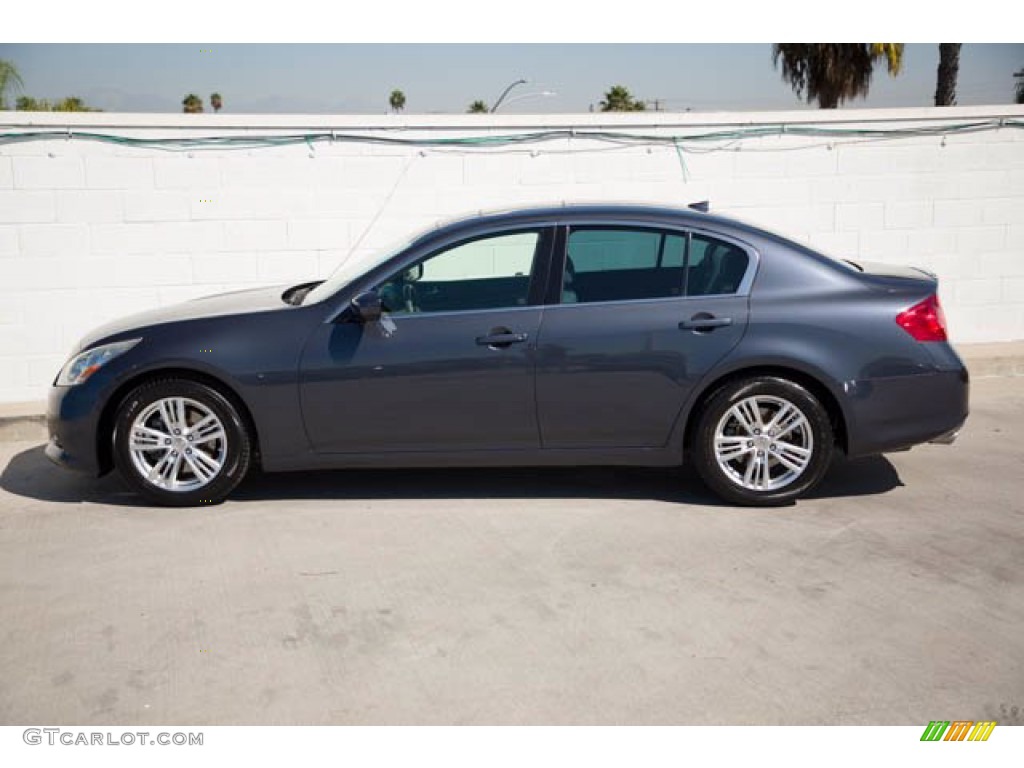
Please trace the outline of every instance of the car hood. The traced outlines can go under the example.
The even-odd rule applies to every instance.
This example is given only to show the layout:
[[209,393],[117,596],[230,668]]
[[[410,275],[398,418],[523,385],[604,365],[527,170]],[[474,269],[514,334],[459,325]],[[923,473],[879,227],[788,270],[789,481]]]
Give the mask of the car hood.
[[133,314],[110,322],[93,330],[82,339],[75,352],[85,349],[106,338],[130,334],[136,330],[156,325],[199,319],[209,317],[230,315],[261,311],[282,310],[294,308],[283,301],[282,296],[288,285],[278,285],[270,287],[247,289],[202,297],[181,303]]

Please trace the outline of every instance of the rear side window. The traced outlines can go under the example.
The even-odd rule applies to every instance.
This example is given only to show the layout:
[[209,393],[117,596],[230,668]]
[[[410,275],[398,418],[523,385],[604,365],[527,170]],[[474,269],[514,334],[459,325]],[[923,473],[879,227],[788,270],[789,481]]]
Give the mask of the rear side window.
[[732,244],[703,235],[693,234],[691,240],[686,272],[686,295],[691,296],[735,294],[738,290],[749,265],[749,257],[746,251]]
[[683,295],[683,268],[686,240],[682,234],[649,229],[598,227],[582,227],[570,230],[567,246],[567,256],[563,278],[562,303],[584,303],[673,297]]

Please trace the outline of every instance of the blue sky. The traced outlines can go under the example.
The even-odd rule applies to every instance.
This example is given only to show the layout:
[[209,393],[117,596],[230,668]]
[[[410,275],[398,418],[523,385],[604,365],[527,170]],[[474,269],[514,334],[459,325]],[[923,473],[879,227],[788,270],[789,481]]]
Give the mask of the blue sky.
[[[523,76],[531,82],[515,89],[502,111],[532,113],[583,112],[599,101],[606,88],[620,82],[645,101],[660,100],[664,109],[694,111],[788,109],[804,106],[772,67],[770,44],[334,44],[196,44],[0,44],[0,58],[15,61],[25,82],[25,92],[35,97],[55,99],[73,94],[106,111],[179,112],[184,94],[195,91],[206,100],[213,90],[223,94],[226,112],[383,113],[391,88],[401,88],[407,96],[407,113],[461,113],[474,98],[492,102],[506,85]],[[962,52],[958,94],[960,105],[1011,103],[1014,71],[1024,68],[1024,44],[965,44]],[[932,103],[938,54],[936,44],[907,44],[903,74],[893,79],[878,69],[868,99],[847,104],[852,107],[928,106]],[[555,92],[556,96],[536,96],[543,91]]]

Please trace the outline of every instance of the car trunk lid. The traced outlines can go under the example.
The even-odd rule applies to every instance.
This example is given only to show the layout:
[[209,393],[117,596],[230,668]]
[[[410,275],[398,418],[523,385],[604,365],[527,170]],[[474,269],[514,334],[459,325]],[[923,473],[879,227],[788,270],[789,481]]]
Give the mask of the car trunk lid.
[[937,276],[921,268],[868,261],[843,259],[843,261],[870,287],[891,294],[903,294],[924,296],[935,293],[938,288],[938,280]]

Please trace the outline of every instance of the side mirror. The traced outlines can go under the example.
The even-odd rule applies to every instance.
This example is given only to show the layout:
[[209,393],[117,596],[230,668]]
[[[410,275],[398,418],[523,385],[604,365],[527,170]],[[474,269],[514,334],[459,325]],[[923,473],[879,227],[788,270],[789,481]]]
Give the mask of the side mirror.
[[375,322],[381,318],[382,310],[382,305],[380,296],[376,291],[372,290],[361,293],[352,299],[351,304],[352,311],[359,320],[364,323]]

